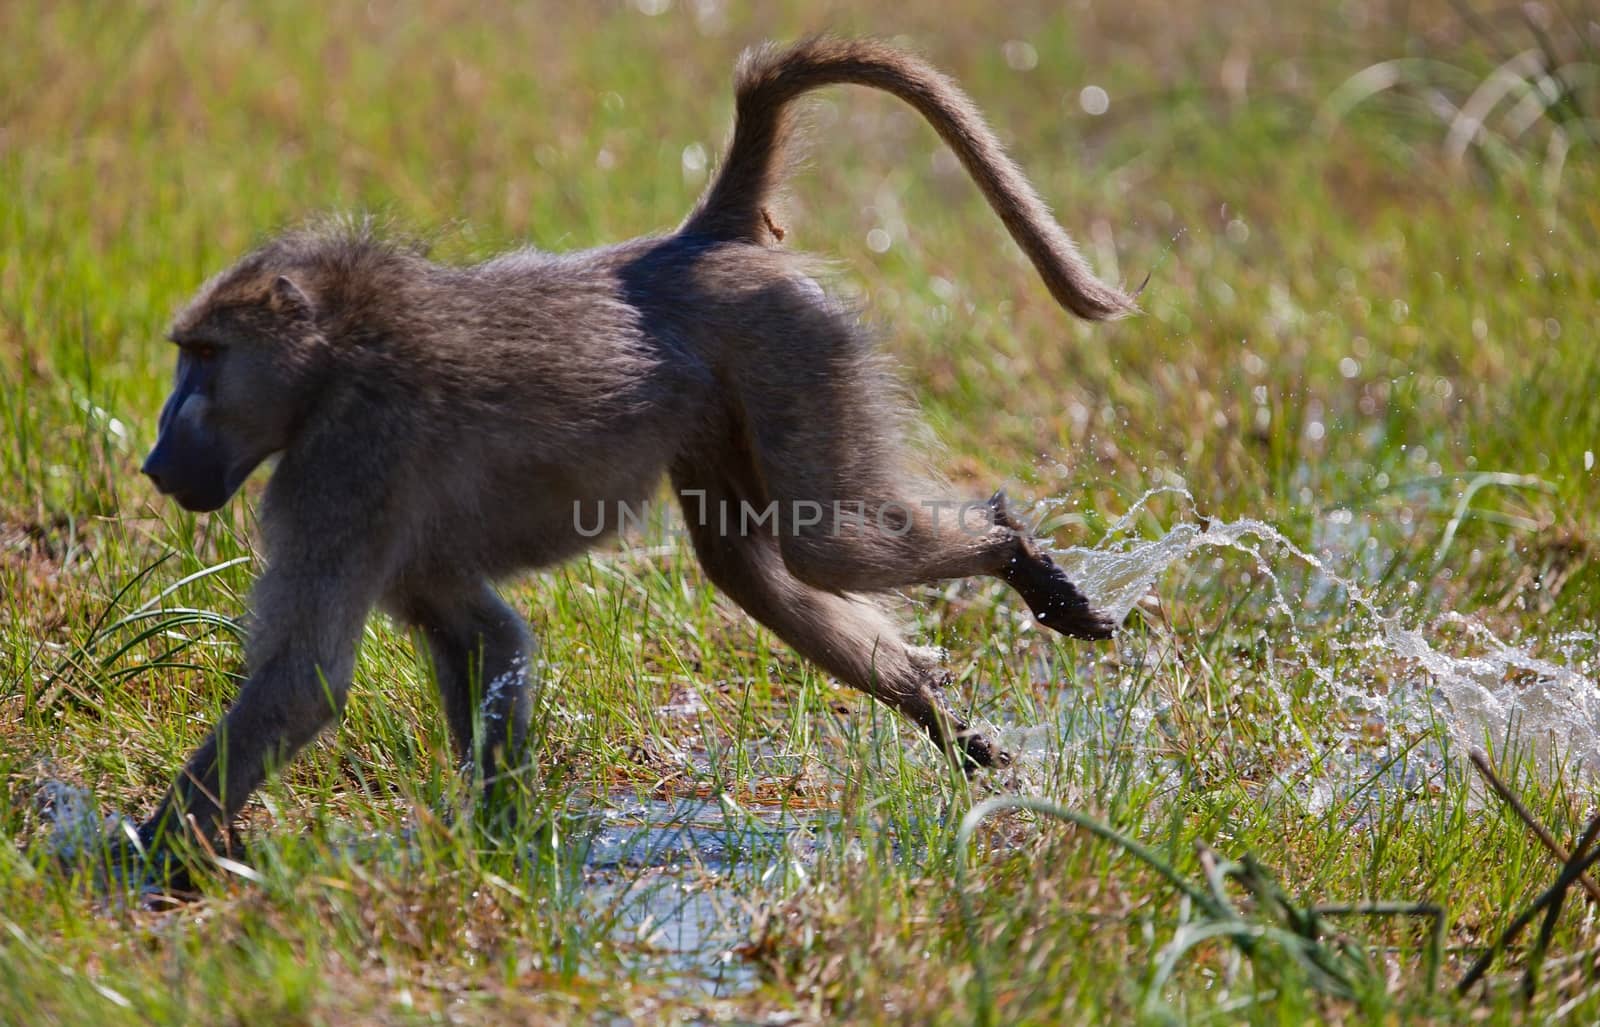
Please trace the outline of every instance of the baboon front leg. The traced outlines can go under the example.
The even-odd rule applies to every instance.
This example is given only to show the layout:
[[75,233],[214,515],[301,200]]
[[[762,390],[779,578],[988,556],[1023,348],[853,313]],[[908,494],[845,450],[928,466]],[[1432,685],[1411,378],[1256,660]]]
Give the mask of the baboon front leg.
[[[711,582],[801,654],[842,681],[893,707],[927,732],[936,745],[965,770],[1007,764],[1010,758],[948,709],[937,690],[948,677],[936,663],[907,647],[892,620],[870,599],[820,590],[797,579],[788,569],[776,539],[761,531],[743,532],[700,517],[704,509],[685,502],[685,514],[696,552]],[[706,487],[681,473],[673,478],[681,491],[717,502],[735,503],[731,492]]]
[[394,603],[397,614],[419,630],[431,660],[452,739],[462,763],[474,767],[487,783],[521,763],[531,711],[530,686],[534,641],[521,617],[484,582],[464,587],[407,597]]
[[336,718],[344,708],[360,634],[370,603],[288,570],[269,568],[256,585],[252,606],[258,612],[248,645],[249,676],[237,699],[199,750],[193,755],[160,806],[138,832],[147,847],[160,848],[171,836],[188,835],[214,845],[250,796],[274,766],[281,766]]

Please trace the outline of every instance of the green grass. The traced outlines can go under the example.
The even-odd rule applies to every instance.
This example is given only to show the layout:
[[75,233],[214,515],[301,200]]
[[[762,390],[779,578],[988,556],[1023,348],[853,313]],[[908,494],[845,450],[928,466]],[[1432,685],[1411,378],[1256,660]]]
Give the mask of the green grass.
[[[1447,4],[1169,7],[1143,0],[1082,10],[950,0],[870,14],[838,4],[678,4],[654,18],[627,4],[481,6],[432,0],[394,5],[3,5],[0,13],[0,775],[0,1022],[489,1022],[558,1019],[943,1022],[1420,1020],[1596,1018],[1592,918],[1569,897],[1528,1011],[1517,991],[1531,930],[1471,998],[1450,985],[1559,869],[1527,831],[1474,784],[1461,747],[1485,743],[1538,817],[1569,845],[1592,812],[1594,746],[1546,760],[1536,731],[1474,737],[1438,694],[1463,694],[1396,649],[1386,617],[1454,660],[1494,652],[1480,629],[1594,683],[1600,672],[1600,349],[1600,179],[1592,79],[1514,132],[1515,92],[1457,159],[1441,104],[1460,108],[1510,53],[1537,46],[1578,67],[1597,60],[1592,25],[1490,14],[1474,26]],[[950,648],[954,700],[1025,750],[1015,770],[960,782],[905,725],[805,665],[711,590],[670,525],[505,589],[540,634],[547,660],[522,824],[507,838],[471,820],[424,665],[390,622],[370,623],[347,718],[249,806],[241,861],[182,909],[146,909],[57,864],[35,791],[48,778],[92,789],[104,810],[143,815],[237,688],[259,476],[227,510],[196,518],[159,499],[137,473],[171,370],[165,321],[203,279],[267,233],[326,210],[373,210],[463,261],[521,243],[570,249],[673,226],[703,183],[685,149],[717,153],[730,121],[730,64],[744,44],[823,28],[904,38],[963,81],[1102,271],[1146,287],[1141,318],[1091,330],[1059,312],[929,129],[888,98],[835,90],[820,101],[783,218],[790,244],[838,258],[842,289],[862,297],[945,447],[939,461],[963,487],[1055,501],[1060,543],[1109,547],[1206,518],[1257,518],[1333,569],[1330,578],[1277,544],[1195,550],[1172,565],[1114,646],[1068,643],[1028,628],[1003,590],[974,582],[916,593],[905,611],[921,641]],[[1341,917],[1344,994],[1277,941],[1179,943],[1221,914],[1177,891],[1162,869],[1082,829],[1015,812],[984,822],[970,851],[955,844],[963,815],[984,795],[1035,795],[1115,826],[1174,875],[1209,889],[1198,843],[1226,862],[1258,857],[1293,908],[1381,900],[1438,903],[1446,922],[1440,992],[1428,993],[1429,929],[1418,919]],[[1399,79],[1346,110],[1351,76],[1390,58],[1416,58]],[[1235,880],[1220,886],[1251,931],[1279,922]],[[1484,685],[1531,696],[1550,671],[1500,666]],[[1107,533],[1148,489],[1181,484],[1193,496],[1155,495],[1115,538]],[[1089,84],[1111,97],[1098,118],[1078,103]]]

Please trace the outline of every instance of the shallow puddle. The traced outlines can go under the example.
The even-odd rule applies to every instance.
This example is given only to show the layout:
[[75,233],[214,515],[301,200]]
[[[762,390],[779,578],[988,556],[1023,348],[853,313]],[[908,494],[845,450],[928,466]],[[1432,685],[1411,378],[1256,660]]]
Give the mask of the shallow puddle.
[[583,826],[568,835],[585,868],[586,903],[612,921],[611,936],[629,956],[650,963],[650,979],[723,998],[759,985],[757,970],[734,951],[748,940],[752,911],[761,903],[777,901],[790,875],[803,874],[815,851],[815,830],[825,827],[832,814],[807,811],[804,818],[786,810],[739,805],[728,797],[648,799],[619,796],[608,806],[582,815]]

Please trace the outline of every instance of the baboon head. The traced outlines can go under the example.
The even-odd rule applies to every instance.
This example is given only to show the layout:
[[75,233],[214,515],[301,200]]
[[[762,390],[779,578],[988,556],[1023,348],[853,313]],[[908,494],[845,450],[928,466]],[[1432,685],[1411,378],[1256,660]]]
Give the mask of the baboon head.
[[174,387],[160,415],[158,440],[141,468],[161,493],[172,496],[185,509],[199,512],[219,509],[264,459],[286,447],[307,400],[318,352],[325,349],[313,300],[292,275],[252,268],[248,261],[210,283],[176,320],[168,336],[179,351]]

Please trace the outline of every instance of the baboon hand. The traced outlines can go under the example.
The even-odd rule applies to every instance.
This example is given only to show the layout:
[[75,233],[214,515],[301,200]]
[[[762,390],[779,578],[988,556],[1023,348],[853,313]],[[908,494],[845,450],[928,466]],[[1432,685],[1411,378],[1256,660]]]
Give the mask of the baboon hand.
[[199,898],[200,894],[188,863],[168,846],[159,842],[155,828],[147,823],[135,830],[119,824],[111,829],[104,840],[103,857],[104,884],[125,887],[135,887],[144,897],[159,896],[169,900],[187,901]]

